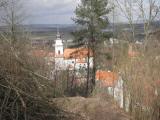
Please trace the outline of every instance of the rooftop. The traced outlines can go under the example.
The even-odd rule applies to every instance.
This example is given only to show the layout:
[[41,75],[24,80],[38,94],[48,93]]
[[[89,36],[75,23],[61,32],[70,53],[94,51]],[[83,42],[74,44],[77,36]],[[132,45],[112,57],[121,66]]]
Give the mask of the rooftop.
[[102,86],[107,87],[111,87],[115,85],[115,82],[119,81],[118,80],[118,74],[117,74],[113,72],[99,70],[96,72],[96,80],[101,81],[102,82]]
[[89,51],[87,48],[74,48],[70,49],[68,48],[64,50],[64,58],[67,59],[73,59],[71,58],[80,59],[85,58],[89,55],[87,54],[90,53],[90,57],[94,56],[93,55],[93,54],[90,49]]

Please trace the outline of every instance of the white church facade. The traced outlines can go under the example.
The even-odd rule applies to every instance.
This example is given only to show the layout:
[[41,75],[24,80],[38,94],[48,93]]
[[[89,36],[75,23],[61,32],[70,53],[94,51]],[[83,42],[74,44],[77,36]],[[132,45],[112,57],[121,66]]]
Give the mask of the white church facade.
[[89,65],[91,69],[93,66],[93,55],[92,51],[88,49],[83,47],[77,48],[64,48],[63,39],[62,41],[61,36],[59,32],[57,32],[57,37],[55,41],[54,47],[55,51],[55,69],[58,70],[63,70],[67,69],[71,70],[76,69],[76,70],[81,69],[86,69],[88,66],[88,55],[90,56],[89,59]]

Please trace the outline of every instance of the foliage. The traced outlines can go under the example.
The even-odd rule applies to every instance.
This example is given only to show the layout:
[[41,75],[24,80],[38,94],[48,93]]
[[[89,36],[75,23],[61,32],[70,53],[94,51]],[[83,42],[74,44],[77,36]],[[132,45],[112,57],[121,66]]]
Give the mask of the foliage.
[[[96,52],[97,48],[96,45],[103,40],[104,40],[104,36],[105,36],[102,30],[105,29],[106,29],[107,26],[109,21],[108,20],[107,13],[108,15],[111,9],[109,8],[108,7],[108,1],[106,0],[81,0],[81,4],[79,4],[75,12],[76,16],[77,17],[72,20],[74,20],[76,24],[80,25],[81,28],[73,34],[76,36],[77,40],[77,42],[81,44],[86,45],[87,48],[92,50],[93,54],[93,66],[92,77],[91,79],[89,75],[90,71],[89,66],[89,60],[88,62],[88,66],[87,83],[86,94],[88,94],[88,89],[93,89],[93,88],[95,84],[95,80],[96,64]],[[89,88],[89,84],[91,80],[91,88]],[[88,55],[88,60],[90,57],[90,55]]]
[[[74,33],[75,37],[79,38],[78,39],[78,43],[79,41],[82,42],[83,40],[83,44],[85,42],[98,42],[100,41],[99,37],[103,35],[102,29],[106,29],[107,26],[109,21],[108,20],[107,13],[108,15],[111,9],[107,8],[108,6],[108,1],[106,0],[86,0],[88,1],[82,0],[80,5],[76,8],[75,15],[76,13],[76,18],[73,19],[77,25],[83,26],[79,30]],[[87,41],[84,41],[85,40]]]
[[[116,65],[117,70],[120,72],[122,77],[124,81],[124,109],[129,109],[129,113],[133,116],[135,120],[144,120],[142,119],[149,120],[153,120],[151,119],[158,120],[159,118],[159,110],[160,106],[156,103],[160,100],[159,94],[160,96],[159,89],[159,80],[160,76],[159,71],[160,60],[158,56],[159,56],[160,47],[159,46],[159,40],[155,38],[155,34],[151,37],[150,35],[150,38],[148,42],[146,51],[143,51],[143,48],[144,44],[140,45],[134,44],[132,44],[133,48],[134,51],[138,51],[138,56],[133,57],[129,57],[125,55],[121,55],[119,58],[118,62]],[[118,50],[122,54],[125,49],[125,47],[124,47]]]

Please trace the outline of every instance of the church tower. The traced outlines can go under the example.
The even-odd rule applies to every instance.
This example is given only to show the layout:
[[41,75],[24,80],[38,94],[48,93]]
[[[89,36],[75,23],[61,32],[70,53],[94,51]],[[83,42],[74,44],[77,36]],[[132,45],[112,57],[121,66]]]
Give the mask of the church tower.
[[55,53],[56,57],[59,57],[63,55],[63,39],[62,41],[61,36],[58,30],[57,31],[57,37],[55,41]]
[[63,39],[62,41],[61,36],[58,29],[57,30],[57,34],[55,42],[55,69],[62,69],[64,63],[63,54],[64,49],[63,46]]

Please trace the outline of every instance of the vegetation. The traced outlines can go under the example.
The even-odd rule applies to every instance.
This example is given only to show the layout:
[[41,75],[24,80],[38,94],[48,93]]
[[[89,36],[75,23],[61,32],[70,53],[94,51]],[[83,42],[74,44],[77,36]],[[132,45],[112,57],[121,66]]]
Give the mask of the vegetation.
[[[102,30],[106,28],[109,22],[108,19],[107,15],[108,15],[111,9],[109,9],[108,4],[108,0],[86,0],[88,1],[82,0],[81,2],[76,9],[75,14],[76,14],[76,18],[74,18],[75,23],[81,26],[83,28],[74,33],[77,39],[79,44],[82,44],[87,46],[88,50],[91,49],[93,53],[93,65],[92,76],[90,79],[90,67],[89,69],[90,64],[89,62],[90,54],[88,54],[88,59],[87,78],[87,82],[86,92],[87,96],[90,92],[90,90],[92,91],[95,85],[95,77],[96,69],[97,63],[96,65],[97,51],[97,44],[101,43],[104,38],[104,34],[103,34]],[[90,84],[91,86],[88,85]]]
[[[60,70],[55,70],[54,64],[47,64],[45,57],[36,57],[32,55],[33,49],[30,43],[30,34],[25,31],[23,27],[23,22],[24,16],[22,4],[20,0],[2,0],[0,3],[1,11],[3,12],[2,21],[8,29],[4,32],[0,32],[0,120],[68,120],[105,119],[129,119],[129,117],[124,115],[124,110],[131,116],[130,119],[135,120],[160,120],[160,64],[160,29],[150,31],[152,23],[158,19],[159,8],[156,4],[158,0],[148,0],[149,11],[145,11],[147,1],[143,0],[138,0],[134,1],[130,0],[116,0],[112,3],[114,7],[110,7],[110,1],[106,0],[81,0],[75,11],[76,17],[73,19],[76,24],[80,26],[78,30],[73,33],[76,44],[74,47],[84,46],[93,51],[94,65],[93,69],[90,68],[89,58],[91,57],[90,52],[88,54],[88,68],[86,69],[82,68],[78,70],[74,69]],[[112,86],[101,87],[101,83],[96,81],[95,74],[98,68],[99,69],[107,71],[109,70],[118,74],[123,81],[123,112],[117,108],[118,103],[114,101],[115,82]],[[115,27],[113,22],[113,27],[117,34],[110,32],[104,32],[109,23],[108,16],[113,9],[115,12],[119,12],[125,16],[129,24],[130,31],[125,31]],[[143,26],[142,31],[144,35],[143,42],[137,42],[135,17],[140,17]],[[108,88],[113,87],[113,98],[109,95]],[[111,39],[114,41],[107,41],[111,36],[116,38]],[[138,14],[134,15],[136,6]],[[113,13],[113,17],[115,18],[115,13]],[[86,98],[76,96],[85,96]],[[49,49],[50,52],[53,49]]]
[[[20,19],[22,14],[17,14],[17,8],[20,8],[15,6],[19,5],[19,1],[15,0],[11,1],[5,1],[5,4],[2,4],[2,8],[4,16],[3,17],[4,22],[7,27],[8,28],[6,32],[0,32],[0,71],[0,119],[3,120],[50,120],[57,119],[55,120],[62,119],[76,119],[77,117],[73,114],[71,114],[60,109],[54,105],[50,103],[50,98],[55,97],[54,88],[54,83],[48,77],[49,69],[45,62],[44,63],[44,59],[38,59],[30,55],[31,51],[30,40],[27,33],[24,30]],[[23,11],[20,10],[18,13]]]

